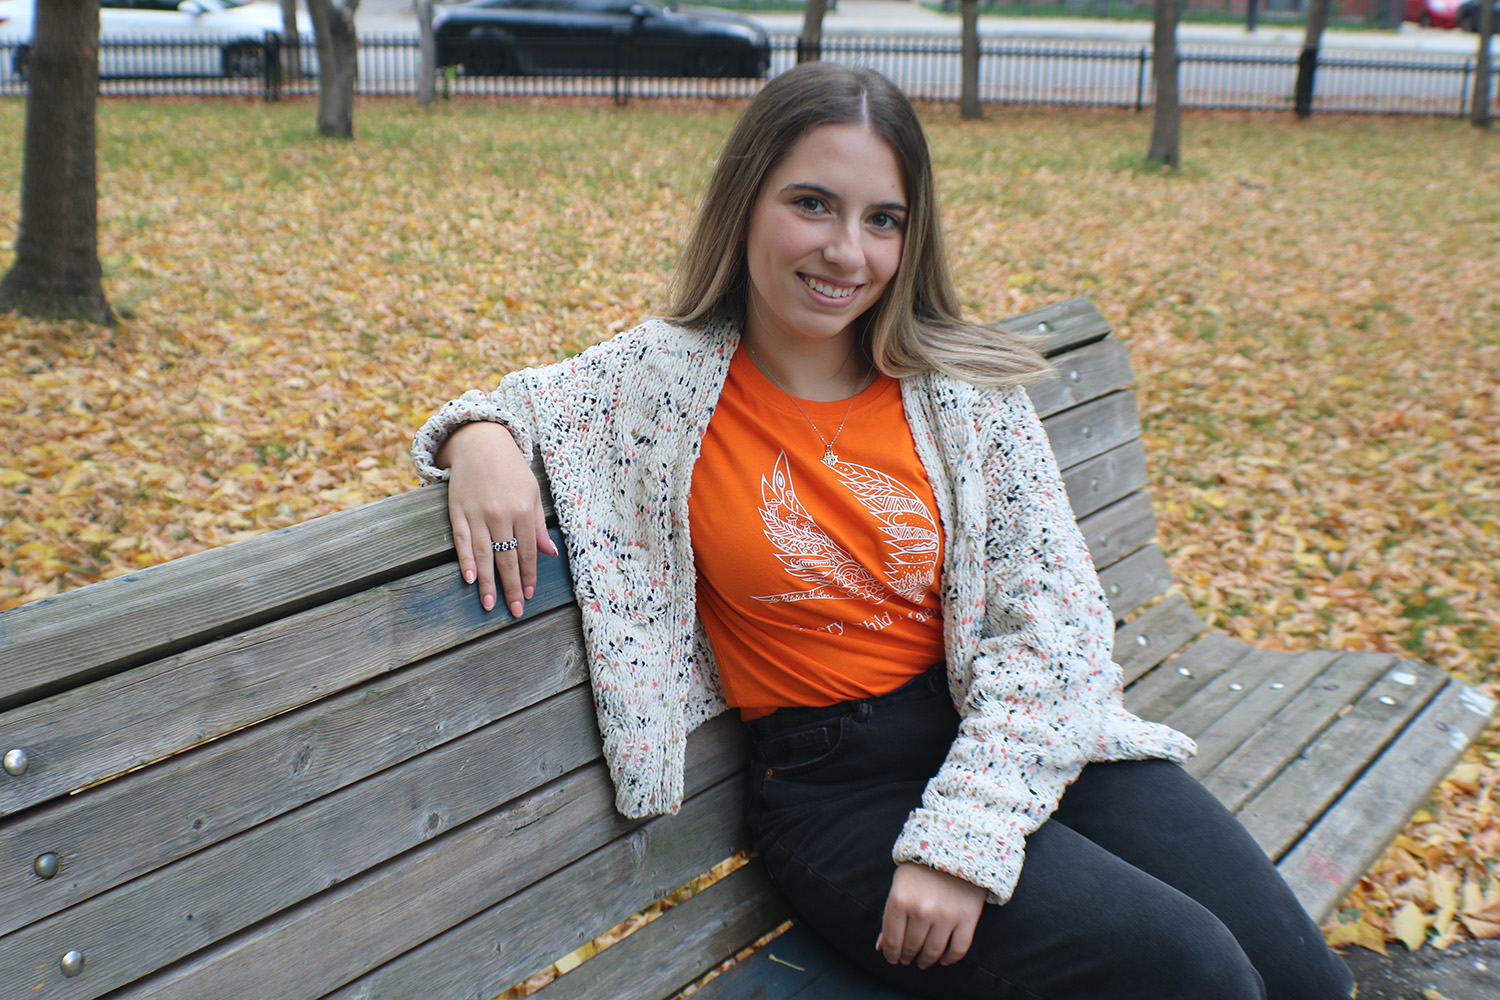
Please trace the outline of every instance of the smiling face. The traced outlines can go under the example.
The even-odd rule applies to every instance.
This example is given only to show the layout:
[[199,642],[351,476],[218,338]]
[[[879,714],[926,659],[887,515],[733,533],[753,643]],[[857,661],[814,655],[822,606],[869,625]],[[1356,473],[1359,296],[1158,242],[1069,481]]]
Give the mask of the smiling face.
[[750,283],[745,335],[763,351],[804,350],[820,342],[846,349],[855,333],[853,322],[878,302],[900,263],[907,212],[907,196],[900,166],[891,147],[862,124],[820,126],[808,132],[766,177],[751,211],[746,234],[746,254]]

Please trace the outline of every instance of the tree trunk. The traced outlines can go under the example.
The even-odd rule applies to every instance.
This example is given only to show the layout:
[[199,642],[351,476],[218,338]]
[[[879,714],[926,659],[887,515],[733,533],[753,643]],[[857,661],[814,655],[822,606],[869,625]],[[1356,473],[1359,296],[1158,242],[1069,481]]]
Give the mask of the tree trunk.
[[280,0],[283,24],[281,54],[282,70],[283,78],[291,83],[301,80],[300,37],[297,12],[297,0]]
[[98,323],[113,323],[114,317],[103,290],[98,246],[95,110],[98,87],[99,35],[99,0],[51,0],[37,4],[30,55],[18,230],[12,267],[0,283],[0,311],[14,311],[28,316],[83,318]]
[[1178,55],[1176,47],[1176,29],[1178,21],[1178,0],[1155,0],[1153,43],[1153,70],[1155,85],[1152,134],[1146,159],[1148,163],[1157,163],[1174,168],[1178,166],[1180,157],[1180,111],[1178,77]]
[[822,22],[827,6],[827,0],[809,0],[805,3],[803,24],[797,45],[797,62],[820,61],[821,51]]
[[1319,55],[1321,36],[1326,25],[1329,0],[1309,0],[1304,44],[1300,57],[1294,97],[1295,113],[1300,119],[1311,116],[1314,92],[1314,81]]
[[976,120],[982,118],[978,84],[979,56],[979,44],[977,25],[979,0],[962,0],[961,83],[960,113],[962,118]]
[[319,62],[319,85],[318,130],[324,136],[339,138],[353,138],[353,107],[357,65],[357,41],[354,16],[361,0],[308,0],[309,13],[314,26]]
[[416,0],[416,8],[419,32],[420,61],[417,94],[417,102],[419,106],[428,106],[436,101],[436,47],[432,24],[433,20],[433,0]]
[[1478,127],[1488,128],[1491,122],[1490,93],[1492,76],[1490,68],[1492,39],[1495,27],[1493,4],[1482,0],[1479,6],[1479,43],[1471,111],[1471,123]]

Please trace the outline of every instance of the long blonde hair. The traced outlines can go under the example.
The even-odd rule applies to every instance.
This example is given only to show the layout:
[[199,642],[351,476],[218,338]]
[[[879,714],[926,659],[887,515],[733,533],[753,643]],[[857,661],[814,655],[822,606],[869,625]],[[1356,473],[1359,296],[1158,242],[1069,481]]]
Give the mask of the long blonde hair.
[[980,386],[1007,387],[1033,381],[1052,371],[1033,340],[970,323],[962,319],[941,236],[930,155],[923,130],[909,101],[894,85],[875,71],[812,61],[773,78],[747,108],[725,143],[691,232],[680,254],[664,318],[688,325],[723,316],[743,322],[750,287],[745,245],[749,216],[766,177],[810,130],[826,125],[861,124],[888,143],[900,164],[907,193],[908,211],[900,265],[881,299],[864,316],[864,345],[873,363],[884,373],[897,378],[937,371]]

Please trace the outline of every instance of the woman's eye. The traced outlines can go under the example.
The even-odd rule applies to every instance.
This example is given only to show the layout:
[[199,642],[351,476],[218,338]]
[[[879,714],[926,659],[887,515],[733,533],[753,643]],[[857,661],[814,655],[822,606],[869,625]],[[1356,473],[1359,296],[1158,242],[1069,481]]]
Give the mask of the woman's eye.
[[795,203],[799,208],[809,212],[817,212],[822,211],[824,207],[822,199],[814,196],[804,196],[797,199]]
[[901,220],[895,216],[888,213],[878,213],[871,218],[871,224],[880,229],[892,229],[899,228],[901,224]]

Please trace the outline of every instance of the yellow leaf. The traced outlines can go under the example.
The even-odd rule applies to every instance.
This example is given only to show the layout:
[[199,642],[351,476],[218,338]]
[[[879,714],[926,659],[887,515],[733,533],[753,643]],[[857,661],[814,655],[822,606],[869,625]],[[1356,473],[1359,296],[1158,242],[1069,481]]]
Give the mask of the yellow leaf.
[[13,486],[27,481],[31,478],[20,470],[10,469],[0,469],[0,486]]
[[1387,954],[1384,935],[1379,928],[1362,919],[1350,924],[1342,924],[1325,931],[1325,941],[1331,947],[1339,947],[1353,944],[1384,955]]
[[1414,903],[1406,903],[1393,919],[1393,928],[1395,935],[1410,951],[1414,952],[1420,949],[1426,937],[1427,919]]
[[1478,765],[1471,762],[1464,762],[1456,766],[1448,777],[1447,781],[1465,792],[1473,793],[1478,791],[1480,771]]
[[1456,909],[1458,904],[1458,886],[1451,872],[1445,870],[1431,873],[1429,877],[1429,885],[1432,900],[1439,909],[1443,910]]
[[1500,938],[1500,922],[1488,921],[1470,917],[1465,915],[1460,915],[1459,920],[1475,939],[1487,939]]

